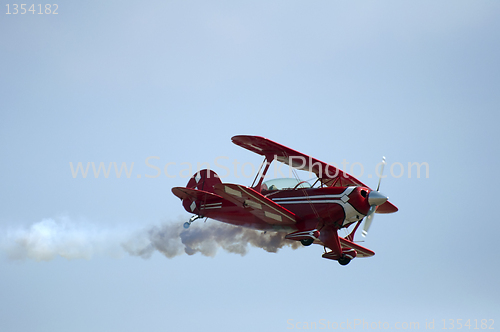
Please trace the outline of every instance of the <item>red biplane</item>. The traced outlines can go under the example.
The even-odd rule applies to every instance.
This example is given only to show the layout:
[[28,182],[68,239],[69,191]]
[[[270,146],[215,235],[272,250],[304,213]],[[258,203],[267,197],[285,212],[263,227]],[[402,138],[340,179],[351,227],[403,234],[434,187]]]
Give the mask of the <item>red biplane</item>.
[[[305,247],[315,243],[325,246],[325,252],[322,257],[338,261],[342,265],[347,265],[353,258],[374,256],[374,252],[353,242],[355,233],[361,223],[365,219],[362,235],[366,236],[375,213],[393,213],[399,210],[386,197],[378,191],[380,184],[379,180],[377,190],[373,190],[352,176],[335,167],[262,137],[254,136],[236,136],[231,139],[236,144],[260,155],[265,158],[251,187],[236,184],[222,183],[216,173],[210,170],[202,170],[193,175],[186,187],[175,187],[171,191],[181,199],[185,210],[195,215],[184,225],[187,229],[193,221],[199,218],[206,217],[230,224],[262,230],[287,232],[285,239],[300,241]],[[304,170],[314,173],[317,177],[312,187],[309,182],[291,178],[274,179],[262,182],[273,160],[289,165],[295,169]],[[354,226],[350,234],[344,237],[338,236],[338,229]]]

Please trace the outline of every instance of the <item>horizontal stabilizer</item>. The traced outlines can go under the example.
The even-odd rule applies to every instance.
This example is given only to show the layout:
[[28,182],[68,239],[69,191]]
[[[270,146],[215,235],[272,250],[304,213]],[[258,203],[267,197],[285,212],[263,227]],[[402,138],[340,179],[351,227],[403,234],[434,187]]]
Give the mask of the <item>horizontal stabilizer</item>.
[[190,198],[191,200],[195,200],[206,201],[208,204],[212,201],[219,201],[223,198],[222,197],[213,193],[201,190],[187,188],[181,187],[173,187],[172,190],[173,194],[180,198],[181,199]]
[[181,198],[183,206],[187,212],[199,215],[205,215],[206,210],[220,209],[222,205],[223,198],[213,193],[201,190],[187,188],[181,187],[175,187],[171,190],[177,197]]

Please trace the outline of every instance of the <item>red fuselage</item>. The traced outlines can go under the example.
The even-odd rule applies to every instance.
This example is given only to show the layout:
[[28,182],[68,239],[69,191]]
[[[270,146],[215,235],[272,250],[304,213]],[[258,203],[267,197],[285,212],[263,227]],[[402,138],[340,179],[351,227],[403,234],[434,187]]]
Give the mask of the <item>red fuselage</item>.
[[346,187],[303,188],[284,190],[263,190],[261,194],[293,213],[297,216],[297,224],[284,226],[276,224],[272,225],[265,222],[235,204],[223,198],[216,200],[210,200],[210,203],[200,205],[195,211],[190,210],[189,201],[185,201],[185,207],[188,212],[195,212],[201,215],[230,224],[264,230],[282,230],[286,231],[303,230],[316,228],[320,229],[324,226],[331,225],[338,229],[345,227],[364,218],[370,208],[367,197],[371,189],[364,187]]

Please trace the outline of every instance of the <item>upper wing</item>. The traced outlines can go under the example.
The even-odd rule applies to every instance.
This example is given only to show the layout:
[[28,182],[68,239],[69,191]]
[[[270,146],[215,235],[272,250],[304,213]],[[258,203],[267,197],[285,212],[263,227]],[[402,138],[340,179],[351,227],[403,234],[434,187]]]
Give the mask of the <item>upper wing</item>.
[[265,156],[269,159],[275,158],[281,162],[301,170],[311,171],[316,174],[322,183],[327,186],[361,186],[368,187],[356,178],[341,170],[333,166],[270,140],[259,136],[252,136],[241,135],[232,137],[233,143],[258,154]]
[[293,213],[252,189],[241,185],[223,183],[221,184],[214,185],[214,190],[217,194],[249,212],[265,222],[269,224],[278,225],[292,225],[296,223],[296,217]]

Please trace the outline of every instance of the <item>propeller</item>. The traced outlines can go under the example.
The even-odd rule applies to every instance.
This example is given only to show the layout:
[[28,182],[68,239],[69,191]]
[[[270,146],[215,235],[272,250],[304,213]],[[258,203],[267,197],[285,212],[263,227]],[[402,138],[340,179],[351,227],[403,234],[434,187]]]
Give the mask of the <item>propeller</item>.
[[382,159],[381,168],[379,174],[379,179],[377,187],[377,189],[375,190],[379,191],[380,186],[383,173],[385,165],[386,165],[386,161],[384,156]]
[[375,211],[376,211],[377,207],[385,203],[388,199],[387,197],[379,192],[381,181],[385,164],[386,164],[385,157],[383,157],[379,174],[379,179],[377,187],[377,190],[371,191],[368,196],[368,201],[370,205],[370,208],[367,214],[364,226],[362,232],[362,236],[365,237],[368,233],[368,231],[373,220]]

